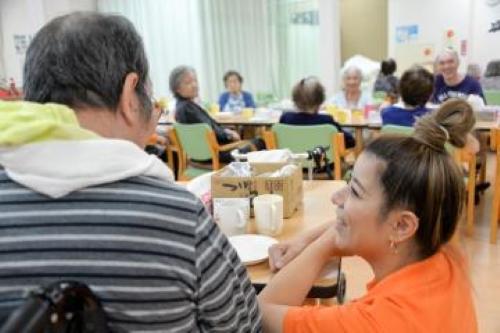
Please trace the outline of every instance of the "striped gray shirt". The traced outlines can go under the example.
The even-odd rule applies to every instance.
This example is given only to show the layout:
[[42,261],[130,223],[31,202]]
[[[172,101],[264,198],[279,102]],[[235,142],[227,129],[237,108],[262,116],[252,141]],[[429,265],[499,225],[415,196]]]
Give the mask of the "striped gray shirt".
[[261,332],[261,318],[254,290],[244,268],[226,238],[218,229],[197,198],[179,186],[144,177],[137,177],[78,191],[59,199],[52,199],[32,191],[10,180],[0,168],[0,324],[22,302],[27,290],[59,280],[76,280],[87,284],[100,299],[107,314],[110,327],[116,332]]

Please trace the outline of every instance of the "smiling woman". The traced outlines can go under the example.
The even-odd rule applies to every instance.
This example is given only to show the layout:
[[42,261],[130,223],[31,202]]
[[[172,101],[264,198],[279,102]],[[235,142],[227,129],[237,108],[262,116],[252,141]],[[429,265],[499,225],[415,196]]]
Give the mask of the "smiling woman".
[[[282,268],[259,296],[266,331],[274,332],[477,332],[477,324],[467,275],[464,270],[464,262],[459,252],[447,245],[455,231],[465,193],[461,171],[445,148],[446,141],[457,147],[464,147],[467,135],[475,123],[472,109],[465,101],[452,100],[443,104],[437,112],[423,117],[416,123],[413,137],[382,136],[371,142],[357,160],[350,185],[334,195],[332,200],[337,206],[337,220],[311,232],[285,246],[278,244],[282,256],[270,255],[280,264],[272,263],[272,267]],[[342,306],[324,307],[300,307],[309,289],[331,256],[346,256],[361,255],[371,266],[376,277],[368,286],[368,293],[359,300]],[[446,307],[448,316],[444,318],[439,312]],[[294,255],[286,254],[294,250]]]
[[485,100],[481,85],[476,79],[469,75],[463,75],[458,72],[459,65],[460,63],[458,54],[456,50],[449,48],[447,48],[438,55],[436,59],[436,64],[439,74],[435,77],[434,92],[431,100],[435,103],[441,103],[451,98],[460,98],[467,99],[471,95],[478,95],[484,100]]

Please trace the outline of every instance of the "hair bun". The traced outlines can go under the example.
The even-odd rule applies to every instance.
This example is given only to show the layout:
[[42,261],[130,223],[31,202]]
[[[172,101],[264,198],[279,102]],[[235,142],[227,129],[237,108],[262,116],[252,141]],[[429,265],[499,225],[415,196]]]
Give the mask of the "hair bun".
[[472,107],[467,101],[460,99],[450,99],[444,103],[435,111],[421,118],[416,122],[415,127],[414,138],[424,144],[436,150],[444,151],[446,142],[450,142],[454,146],[461,148],[465,146],[467,134],[471,131],[475,123],[475,118]]

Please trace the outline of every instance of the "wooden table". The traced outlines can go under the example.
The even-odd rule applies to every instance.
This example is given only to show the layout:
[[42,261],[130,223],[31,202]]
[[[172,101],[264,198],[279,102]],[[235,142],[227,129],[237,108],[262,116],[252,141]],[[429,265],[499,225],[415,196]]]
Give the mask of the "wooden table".
[[[254,119],[246,117],[242,115],[232,115],[222,116],[218,115],[213,118],[221,125],[244,127],[270,128],[274,124],[279,122],[279,118],[261,119]],[[373,130],[378,130],[382,127],[382,123],[372,123],[365,120],[360,120],[356,121],[352,121],[340,124],[342,127],[354,129],[354,136],[356,141],[356,145],[354,149],[356,157],[360,154],[364,146],[363,131],[364,129]],[[475,127],[475,129],[481,132],[488,132],[494,128],[499,128],[499,122],[493,122],[477,121]],[[160,125],[167,125],[172,123],[168,121],[166,122],[161,122]]]
[[[364,129],[373,130],[377,131],[381,129],[382,125],[381,123],[372,123],[365,121],[354,121],[341,124],[342,127],[354,129],[354,136],[356,141],[356,145],[354,149],[356,157],[360,154],[363,149],[364,144],[363,131]],[[478,121],[475,125],[474,129],[480,132],[488,133],[491,129],[499,127],[499,123],[495,122]]]
[[[275,237],[279,240],[284,240],[291,239],[307,229],[334,219],[336,216],[335,207],[330,200],[332,193],[346,185],[345,181],[322,180],[314,180],[312,181],[304,181],[304,199],[302,207],[299,208],[291,218],[284,220],[284,226],[283,231],[279,236]],[[330,298],[336,296],[341,303],[345,286],[345,282],[343,274],[338,274],[340,271],[340,259],[336,258],[328,266],[329,270],[328,275],[319,279],[312,288],[308,297],[313,298]],[[268,261],[259,264],[248,266],[247,269],[251,280],[256,289],[260,290],[269,282],[273,275],[270,269]],[[253,218],[250,224],[250,232],[255,232],[255,227]]]

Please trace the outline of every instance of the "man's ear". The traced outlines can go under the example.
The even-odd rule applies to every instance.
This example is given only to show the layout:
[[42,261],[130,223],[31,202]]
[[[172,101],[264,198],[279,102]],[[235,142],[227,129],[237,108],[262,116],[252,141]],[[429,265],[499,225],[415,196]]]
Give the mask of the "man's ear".
[[398,212],[398,216],[392,223],[393,232],[394,240],[399,243],[407,240],[415,235],[418,229],[419,225],[419,220],[417,216],[412,212],[407,210],[403,210]]
[[137,85],[139,81],[139,77],[137,73],[133,72],[127,74],[125,78],[120,97],[117,111],[123,119],[127,125],[132,125],[137,117],[137,104],[138,106],[137,96],[135,90]]

